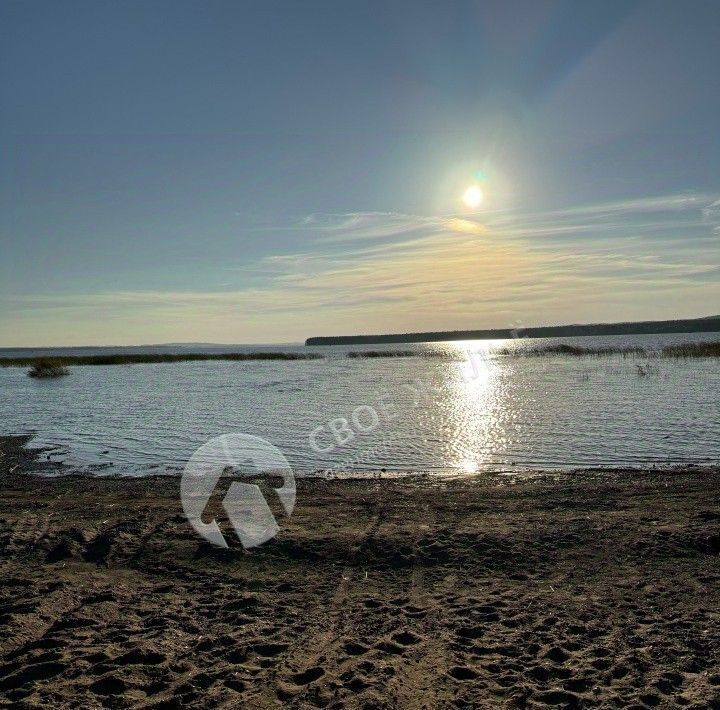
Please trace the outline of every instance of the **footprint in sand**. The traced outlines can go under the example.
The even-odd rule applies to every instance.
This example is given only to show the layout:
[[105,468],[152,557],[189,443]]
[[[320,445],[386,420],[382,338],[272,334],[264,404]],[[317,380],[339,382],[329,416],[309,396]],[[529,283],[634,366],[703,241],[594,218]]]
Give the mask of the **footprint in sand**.
[[361,644],[351,641],[347,641],[343,646],[343,650],[350,656],[358,656],[363,655],[369,651],[369,648]]
[[449,675],[456,680],[461,681],[467,681],[476,679],[478,677],[478,673],[474,670],[466,666],[453,666],[449,671]]
[[318,666],[312,667],[302,672],[294,674],[291,678],[295,684],[300,686],[309,684],[321,678],[325,674],[325,670],[321,667]]
[[260,643],[253,645],[253,651],[259,656],[267,658],[273,658],[279,655],[288,649],[288,644],[284,643]]
[[402,646],[409,646],[417,644],[421,641],[421,637],[414,633],[409,631],[402,631],[392,635],[392,640]]

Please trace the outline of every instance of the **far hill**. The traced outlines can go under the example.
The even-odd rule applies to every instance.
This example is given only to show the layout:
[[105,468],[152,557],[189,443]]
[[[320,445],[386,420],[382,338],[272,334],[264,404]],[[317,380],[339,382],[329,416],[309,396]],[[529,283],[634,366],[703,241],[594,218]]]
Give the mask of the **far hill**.
[[464,340],[501,339],[517,337],[540,338],[615,335],[677,333],[720,332],[720,315],[701,318],[677,320],[630,322],[531,327],[519,329],[493,329],[458,331],[445,331],[393,334],[310,337],[305,342],[306,346],[428,342]]

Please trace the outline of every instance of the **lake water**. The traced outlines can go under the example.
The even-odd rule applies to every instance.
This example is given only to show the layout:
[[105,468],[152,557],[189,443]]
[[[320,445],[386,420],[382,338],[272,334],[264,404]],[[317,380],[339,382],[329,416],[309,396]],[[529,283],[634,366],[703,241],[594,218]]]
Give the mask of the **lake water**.
[[[284,453],[294,470],[301,474],[369,475],[382,469],[392,472],[461,473],[720,461],[720,359],[649,360],[618,356],[577,358],[507,356],[492,352],[499,347],[523,348],[560,342],[588,347],[638,345],[655,349],[667,344],[719,339],[717,333],[498,341],[476,341],[407,345],[306,348],[299,346],[221,346],[212,351],[308,351],[325,355],[324,359],[300,361],[195,362],[71,368],[71,376],[53,380],[28,379],[24,368],[0,368],[0,434],[35,433],[34,445],[58,447],[57,459],[80,468],[92,467],[98,474],[178,473],[195,450],[214,436],[238,431],[267,439]],[[415,350],[437,356],[373,359],[345,357],[348,350]],[[124,350],[87,348],[61,351],[76,354]],[[41,353],[36,351],[0,350],[0,357]],[[178,352],[200,350],[199,346],[164,348]],[[649,374],[641,375],[637,365],[652,364]],[[130,348],[133,352],[163,350],[158,348]]]

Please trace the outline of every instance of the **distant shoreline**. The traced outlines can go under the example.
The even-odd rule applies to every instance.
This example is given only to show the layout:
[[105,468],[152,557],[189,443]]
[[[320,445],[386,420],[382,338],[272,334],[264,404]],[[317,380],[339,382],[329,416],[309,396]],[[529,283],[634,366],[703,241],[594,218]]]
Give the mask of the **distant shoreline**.
[[305,342],[305,346],[316,346],[362,344],[437,342],[444,341],[525,338],[573,337],[619,335],[639,335],[677,333],[720,332],[720,315],[702,318],[662,321],[649,321],[596,324],[576,324],[556,326],[546,326],[522,328],[424,332],[397,334],[354,335],[346,336],[316,336],[308,338]]
[[[217,361],[243,362],[250,361],[309,361],[327,358],[327,353],[310,352],[198,353],[140,353],[85,355],[41,355],[17,357],[0,357],[0,368],[13,367],[66,368],[70,366],[102,366]],[[501,347],[494,350],[495,354],[505,356],[550,356],[583,357],[619,355],[625,357],[630,356],[642,358],[683,358],[720,357],[720,340],[711,342],[673,344],[655,350],[637,346],[617,346],[583,347],[563,343],[523,348],[513,348]],[[407,357],[449,358],[446,351],[384,350],[351,351],[344,353],[344,358],[355,359],[399,358]]]

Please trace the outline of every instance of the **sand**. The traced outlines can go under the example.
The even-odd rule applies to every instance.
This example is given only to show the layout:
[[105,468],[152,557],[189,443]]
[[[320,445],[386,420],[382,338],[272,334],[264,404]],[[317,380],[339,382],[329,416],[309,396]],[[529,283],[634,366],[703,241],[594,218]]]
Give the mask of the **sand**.
[[300,482],[296,509],[273,541],[251,551],[210,548],[188,525],[180,507],[176,479],[104,480],[82,477],[43,479],[23,472],[37,466],[15,438],[0,441],[0,704],[19,708],[76,707],[389,708],[720,707],[720,469],[690,468],[656,471],[575,472],[510,484],[507,479],[472,479],[437,485],[430,481]]

